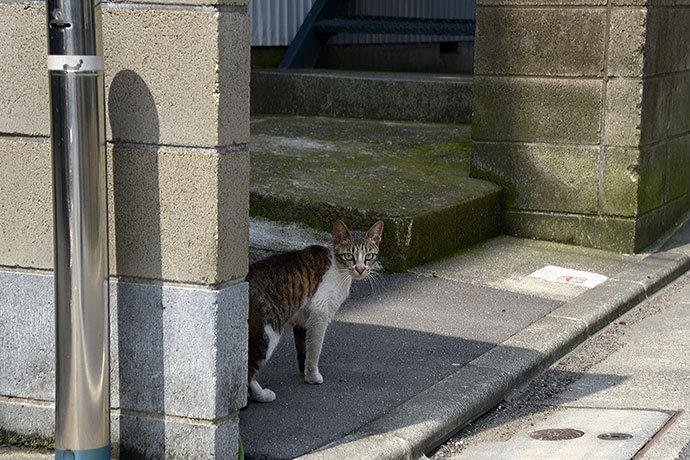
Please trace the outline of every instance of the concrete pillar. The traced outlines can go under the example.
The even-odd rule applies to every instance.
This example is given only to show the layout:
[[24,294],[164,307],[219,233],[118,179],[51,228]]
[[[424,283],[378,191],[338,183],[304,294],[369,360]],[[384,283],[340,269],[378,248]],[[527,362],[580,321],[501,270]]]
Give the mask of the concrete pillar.
[[[102,4],[107,116],[111,300],[111,371],[112,441],[115,454],[156,458],[233,458],[237,454],[238,412],[246,400],[246,332],[248,236],[249,118],[249,69],[250,31],[246,0],[157,2],[121,1]],[[52,437],[54,382],[51,179],[44,3],[9,0],[0,4],[0,61],[6,63],[0,69],[0,216],[0,428],[31,436]]]
[[642,251],[690,209],[690,27],[690,3],[686,0],[478,0],[473,111],[472,175],[497,182],[504,187],[503,223],[506,233],[628,252]]

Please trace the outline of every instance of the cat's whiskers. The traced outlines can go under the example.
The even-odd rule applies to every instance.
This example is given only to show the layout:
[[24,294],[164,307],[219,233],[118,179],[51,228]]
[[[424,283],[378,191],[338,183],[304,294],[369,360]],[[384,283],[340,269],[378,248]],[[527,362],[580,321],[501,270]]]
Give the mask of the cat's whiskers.
[[368,282],[369,281],[372,291],[375,295],[379,295],[385,290],[383,284],[385,280],[381,274],[372,270],[367,278]]

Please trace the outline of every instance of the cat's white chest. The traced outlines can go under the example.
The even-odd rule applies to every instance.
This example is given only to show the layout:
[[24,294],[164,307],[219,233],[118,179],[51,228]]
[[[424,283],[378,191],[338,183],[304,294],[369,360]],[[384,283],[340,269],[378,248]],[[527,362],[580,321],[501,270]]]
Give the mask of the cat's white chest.
[[324,275],[320,284],[311,300],[310,307],[316,309],[327,312],[331,319],[349,294],[352,281],[352,277],[345,271],[336,269],[334,263]]

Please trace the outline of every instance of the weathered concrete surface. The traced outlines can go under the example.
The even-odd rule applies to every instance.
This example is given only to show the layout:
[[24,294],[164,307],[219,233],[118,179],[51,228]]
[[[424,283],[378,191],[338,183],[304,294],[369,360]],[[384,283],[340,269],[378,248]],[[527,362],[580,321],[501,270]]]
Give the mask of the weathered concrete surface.
[[472,112],[472,76],[455,75],[323,70],[277,70],[253,70],[251,80],[251,111],[255,114],[283,114],[397,120],[411,120],[447,123],[469,123]]
[[[588,52],[593,49],[602,50],[605,39],[604,26],[607,12],[603,9],[592,8],[560,9],[551,7],[547,8],[485,8],[478,9],[475,45],[477,52],[483,58],[476,61],[475,72],[479,74],[544,75],[565,76],[594,76],[602,74],[604,54]],[[574,41],[572,37],[582,37]]]
[[503,231],[510,234],[578,244],[626,252],[642,252],[690,209],[688,161],[690,157],[690,118],[686,107],[690,106],[690,49],[675,44],[688,42],[690,11],[686,2],[619,0],[608,11],[599,1],[575,0],[548,2],[541,0],[479,0],[478,5],[473,110],[472,176],[493,181],[504,187]]
[[[107,149],[110,275],[184,282],[215,284],[245,277],[247,266],[248,224],[237,216],[248,216],[249,152],[244,148],[225,151],[115,144]],[[47,138],[0,137],[0,266],[49,270],[53,268],[53,235],[50,143]]]
[[[241,435],[249,458],[285,459],[301,455],[350,433],[447,377],[519,330],[558,306],[560,302],[458,282],[408,274],[397,274],[380,277],[381,289],[374,290],[365,282],[355,284],[353,292],[328,329],[320,365],[325,382],[318,386],[305,385],[298,373],[292,336],[289,330],[269,363],[259,374],[259,382],[276,392],[277,400],[270,404],[251,403],[240,414]],[[415,424],[403,416],[406,423],[398,422],[398,428],[408,427],[409,436],[417,429],[427,432],[434,429],[435,411],[404,411],[416,419]],[[491,383],[474,394],[491,394]],[[458,394],[458,403],[472,405],[476,400],[465,400]],[[483,371],[484,377],[497,374]],[[378,430],[368,426],[366,433]]]
[[546,265],[548,261],[554,261],[553,265],[597,273],[610,277],[632,266],[641,260],[641,256],[619,254],[611,252],[556,243],[501,236],[473,246],[455,256],[413,269],[416,274],[433,275],[450,280],[463,281],[494,288],[563,301],[570,300],[588,291],[585,287],[574,285],[560,285],[529,277],[530,274]]
[[[656,289],[668,282],[678,273],[647,264],[640,268],[654,268],[650,273],[630,270],[643,256],[626,256],[604,251],[536,241],[499,237],[441,262],[418,269],[418,276],[404,274],[376,276],[372,285],[358,282],[328,331],[323,353],[324,384],[318,387],[305,385],[296,371],[294,348],[289,330],[258,380],[279,393],[277,401],[267,405],[251,403],[240,415],[243,439],[249,458],[287,458],[320,446],[319,439],[328,439],[334,443],[307,456],[311,459],[355,458],[364,451],[371,458],[413,458],[431,448],[477,414],[512,392],[559,356],[643,298],[646,292],[641,284],[649,274]],[[603,273],[615,278],[601,286],[587,291],[528,277],[532,270],[550,264]],[[528,316],[530,327],[516,329],[498,343],[492,337],[507,331],[513,321],[520,323]],[[627,271],[627,281],[617,280],[616,274]],[[682,248],[682,240],[674,240],[673,247]],[[677,267],[676,259],[662,259]],[[370,421],[363,426],[356,425],[363,420]]]
[[[216,456],[227,458],[227,452],[236,451],[236,438],[229,435],[237,428],[238,410],[246,404],[247,284],[241,283],[215,289],[112,281],[110,287],[111,370],[110,374],[112,435],[113,442],[128,452],[145,452],[154,459],[162,452],[195,458],[207,458],[217,444]],[[55,352],[54,306],[53,301],[54,278],[48,274],[0,271],[0,366],[3,370],[0,380],[0,428],[30,437],[52,438],[54,434]],[[165,441],[174,438],[181,439],[172,444]]]
[[[577,382],[559,397],[559,401],[562,405],[585,407],[633,407],[641,409],[660,409],[675,410],[688,407],[690,403],[690,370],[689,363],[690,347],[687,337],[690,330],[690,285],[685,274],[685,288],[678,290],[667,302],[671,305],[658,314],[650,317],[635,325],[625,334],[623,347],[599,364],[593,367]],[[689,443],[690,419],[686,410],[650,447],[644,458],[654,459],[677,458],[679,452]],[[610,385],[615,380],[618,384]]]
[[0,265],[5,266],[31,267],[42,269],[53,269],[53,247],[52,230],[53,226],[52,207],[52,185],[50,143],[48,139],[24,137],[0,136]]
[[256,117],[252,123],[251,197],[250,208],[251,215],[279,221],[300,222],[329,233],[335,219],[342,219],[352,228],[364,228],[378,219],[384,220],[385,226],[381,259],[386,269],[397,270],[452,254],[462,248],[495,235],[499,228],[500,188],[490,182],[468,178],[469,127],[462,125],[432,125],[404,122],[384,122],[312,118],[267,116]]
[[[565,408],[544,420],[527,428],[511,438],[509,441],[483,444],[467,450],[452,460],[507,460],[512,459],[547,460],[557,458],[577,460],[628,460],[634,456],[670,418],[670,414],[662,411],[650,410],[579,408]],[[567,427],[579,431],[578,436],[558,441],[547,439],[532,438],[531,435],[543,430],[563,429]],[[631,438],[614,440],[602,439],[598,436],[611,433],[624,433]]]

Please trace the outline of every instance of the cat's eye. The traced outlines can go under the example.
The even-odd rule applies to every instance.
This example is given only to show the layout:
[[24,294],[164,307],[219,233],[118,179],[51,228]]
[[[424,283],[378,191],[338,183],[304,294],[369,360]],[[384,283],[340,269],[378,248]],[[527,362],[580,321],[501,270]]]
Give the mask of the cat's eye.
[[367,255],[366,253],[365,260],[369,261],[373,259],[374,258],[374,254],[372,253],[368,253]]
[[354,259],[354,255],[350,253],[347,253],[342,255],[343,259],[347,261],[353,261]]

